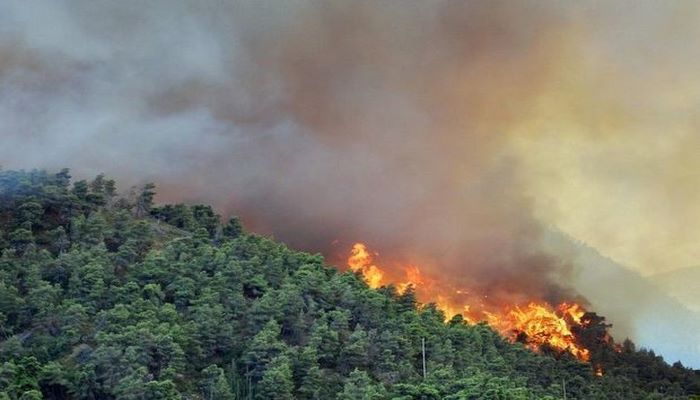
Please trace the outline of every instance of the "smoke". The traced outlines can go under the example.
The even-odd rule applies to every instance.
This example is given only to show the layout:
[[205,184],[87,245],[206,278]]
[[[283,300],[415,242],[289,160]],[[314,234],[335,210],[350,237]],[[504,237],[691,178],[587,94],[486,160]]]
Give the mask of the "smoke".
[[[353,241],[363,241],[393,259],[413,263],[457,286],[477,288],[495,302],[540,299],[555,301],[577,295],[566,284],[574,271],[567,254],[542,245],[550,223],[615,258],[648,272],[662,259],[671,264],[687,264],[698,253],[687,224],[677,223],[679,215],[700,223],[699,199],[695,166],[700,166],[691,149],[698,146],[696,106],[700,103],[700,84],[694,73],[700,51],[691,44],[699,8],[696,3],[588,3],[485,1],[274,1],[26,2],[17,0],[0,4],[0,163],[6,168],[69,167],[84,177],[104,172],[127,185],[149,180],[159,183],[162,200],[208,201],[225,213],[238,213],[253,230],[272,234],[291,245],[340,259]],[[660,232],[658,246],[646,246],[651,234]],[[670,201],[659,213],[659,199]]]

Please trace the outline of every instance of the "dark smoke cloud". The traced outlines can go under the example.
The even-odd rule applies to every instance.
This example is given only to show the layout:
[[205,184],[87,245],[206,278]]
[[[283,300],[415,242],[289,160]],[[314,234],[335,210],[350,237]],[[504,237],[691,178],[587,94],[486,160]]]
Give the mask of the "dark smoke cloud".
[[[221,212],[240,214],[249,226],[300,248],[342,256],[353,241],[363,241],[387,255],[423,266],[429,274],[444,276],[457,286],[477,287],[495,300],[521,301],[535,298],[556,301],[576,295],[565,284],[571,271],[567,259],[541,247],[544,228],[536,217],[519,156],[509,145],[513,129],[532,113],[533,101],[550,88],[564,61],[575,59],[581,24],[600,16],[595,7],[563,6],[563,2],[461,1],[257,1],[241,2],[119,1],[16,1],[3,1],[0,8],[0,162],[5,168],[70,167],[83,177],[104,172],[128,185],[149,180],[158,182],[162,200],[213,202]],[[330,245],[339,238],[342,248]]]

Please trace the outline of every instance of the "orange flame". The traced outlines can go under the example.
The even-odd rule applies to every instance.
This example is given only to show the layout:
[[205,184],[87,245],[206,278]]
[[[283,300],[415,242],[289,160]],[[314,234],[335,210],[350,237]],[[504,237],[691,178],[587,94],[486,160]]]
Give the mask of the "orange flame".
[[602,367],[603,366],[597,365],[594,369],[594,374],[599,377],[600,377],[604,376],[604,371]]
[[582,324],[581,319],[584,315],[586,311],[579,305],[574,303],[574,304],[563,303],[559,305],[558,309],[564,316],[568,315],[576,324],[580,325]]
[[364,243],[354,243],[347,264],[352,271],[361,273],[370,288],[376,288],[391,283],[395,284],[398,293],[403,294],[409,287],[413,288],[421,301],[434,303],[444,312],[447,320],[458,314],[462,315],[465,321],[471,324],[484,321],[509,340],[521,342],[533,350],[537,350],[546,345],[554,349],[568,352],[583,361],[588,361],[590,355],[587,349],[577,344],[571,328],[582,325],[582,318],[586,311],[577,303],[563,303],[555,308],[544,302],[530,302],[524,305],[506,305],[497,308],[491,305],[485,306],[486,296],[479,296],[467,290],[444,287],[424,274],[415,266],[402,267],[405,278],[401,280],[390,281],[384,271],[374,263],[372,255]]
[[353,272],[361,272],[369,286],[374,289],[380,287],[384,273],[379,268],[372,264],[372,256],[368,251],[365,245],[361,243],[357,243],[353,245],[350,256],[348,259],[348,265]]
[[[487,313],[487,321],[492,327],[513,340],[520,340],[535,350],[546,344],[551,347],[563,351],[567,351],[584,362],[589,360],[589,351],[577,345],[573,334],[570,328],[570,323],[566,321],[565,316],[557,314],[548,304],[531,302],[527,306],[522,308],[517,306],[500,315]],[[566,304],[562,304],[560,308],[568,309]],[[579,322],[572,318],[573,323]],[[580,322],[580,316],[576,315]]]
[[424,279],[421,274],[419,269],[414,266],[410,266],[405,269],[406,281],[404,282],[397,283],[396,287],[399,294],[405,293],[408,288],[411,287],[415,288],[425,283]]

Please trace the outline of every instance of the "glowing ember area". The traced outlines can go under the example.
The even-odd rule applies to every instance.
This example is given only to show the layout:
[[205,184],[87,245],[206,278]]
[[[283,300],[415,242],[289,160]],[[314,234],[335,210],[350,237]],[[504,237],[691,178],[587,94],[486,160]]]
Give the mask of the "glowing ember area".
[[597,365],[594,370],[595,375],[599,377],[605,376],[604,375],[604,371],[602,367],[603,366]]
[[455,288],[446,283],[444,284],[421,273],[420,269],[413,265],[398,267],[401,275],[395,276],[397,268],[391,268],[391,274],[377,266],[373,259],[373,255],[364,243],[355,243],[352,248],[347,264],[352,271],[361,273],[370,288],[377,288],[384,285],[393,284],[399,294],[404,294],[410,287],[414,290],[419,300],[426,303],[433,302],[445,313],[447,320],[459,314],[469,323],[486,322],[503,336],[514,342],[521,342],[533,350],[538,350],[545,346],[561,351],[566,351],[583,361],[589,361],[589,351],[576,343],[576,339],[572,331],[572,327],[586,325],[582,319],[586,311],[577,303],[562,303],[556,307],[540,301],[531,301],[524,304],[494,304],[486,301],[488,296],[480,295],[471,290]]

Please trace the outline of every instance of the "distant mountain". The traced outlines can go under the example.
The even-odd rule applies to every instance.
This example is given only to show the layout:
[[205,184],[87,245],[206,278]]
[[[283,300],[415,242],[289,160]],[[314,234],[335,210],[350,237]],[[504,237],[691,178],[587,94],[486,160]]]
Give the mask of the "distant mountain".
[[700,267],[682,270],[659,277],[646,278],[634,271],[602,255],[595,249],[560,232],[550,232],[547,236],[548,244],[559,253],[566,252],[573,261],[573,272],[569,281],[578,291],[590,301],[590,309],[606,317],[608,322],[613,324],[612,332],[617,341],[629,337],[640,346],[652,348],[669,362],[682,361],[684,365],[700,369],[700,341],[697,336],[700,331],[700,313],[697,308],[690,308],[691,301],[700,302]]
[[682,303],[688,308],[696,312],[700,312],[700,265],[696,266],[690,267],[680,269],[666,273],[655,275],[647,278],[670,296],[674,297]]

